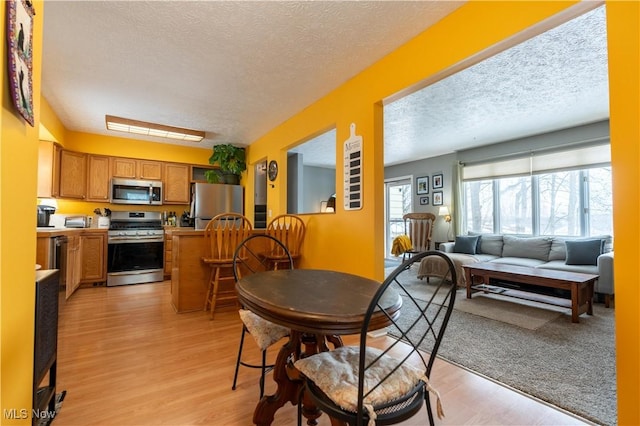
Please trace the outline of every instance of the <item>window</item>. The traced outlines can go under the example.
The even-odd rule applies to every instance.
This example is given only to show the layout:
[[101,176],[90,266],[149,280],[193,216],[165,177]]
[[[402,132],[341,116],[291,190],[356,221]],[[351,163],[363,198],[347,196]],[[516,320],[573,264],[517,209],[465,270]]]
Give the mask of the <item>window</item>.
[[514,177],[507,177],[464,182],[465,223],[467,230],[486,233],[492,232],[510,234],[581,236],[613,234],[612,217],[612,208],[611,168],[607,166],[574,170],[568,170]]
[[390,258],[393,239],[404,233],[404,228],[403,215],[413,210],[412,205],[412,178],[404,179],[400,179],[392,180],[385,182],[386,223],[386,230],[385,249],[386,257]]

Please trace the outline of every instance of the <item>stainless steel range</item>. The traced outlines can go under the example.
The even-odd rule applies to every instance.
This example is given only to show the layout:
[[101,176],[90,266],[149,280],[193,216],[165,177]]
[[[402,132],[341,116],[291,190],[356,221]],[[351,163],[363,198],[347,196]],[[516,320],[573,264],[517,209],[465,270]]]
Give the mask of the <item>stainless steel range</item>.
[[107,286],[112,286],[163,281],[164,231],[162,225],[161,212],[127,211],[112,211],[108,235]]

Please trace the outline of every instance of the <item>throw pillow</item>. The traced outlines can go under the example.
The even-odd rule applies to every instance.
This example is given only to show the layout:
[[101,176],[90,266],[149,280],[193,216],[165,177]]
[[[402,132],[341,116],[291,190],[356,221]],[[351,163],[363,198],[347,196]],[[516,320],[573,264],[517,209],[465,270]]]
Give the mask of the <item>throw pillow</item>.
[[476,254],[476,250],[480,236],[457,236],[454,243],[453,252],[457,253],[472,254],[470,255]]
[[565,241],[567,255],[565,264],[570,265],[596,265],[598,256],[603,253],[604,245],[604,240],[600,239],[586,239],[582,240],[569,240]]

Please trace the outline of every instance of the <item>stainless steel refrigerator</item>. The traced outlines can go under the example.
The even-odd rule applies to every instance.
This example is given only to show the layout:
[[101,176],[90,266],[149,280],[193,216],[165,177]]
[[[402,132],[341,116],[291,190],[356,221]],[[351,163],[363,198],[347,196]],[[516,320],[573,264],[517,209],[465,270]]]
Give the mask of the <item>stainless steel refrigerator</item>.
[[225,213],[236,213],[243,214],[243,187],[240,185],[218,184],[196,183],[193,193],[192,208],[191,216],[195,218],[195,230],[204,229],[208,221],[218,214]]

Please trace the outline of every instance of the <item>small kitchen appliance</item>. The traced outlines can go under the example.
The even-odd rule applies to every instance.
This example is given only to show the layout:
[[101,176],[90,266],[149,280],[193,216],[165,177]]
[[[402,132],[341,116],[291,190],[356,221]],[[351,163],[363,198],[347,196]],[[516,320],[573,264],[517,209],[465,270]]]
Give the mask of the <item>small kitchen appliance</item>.
[[87,216],[70,216],[65,218],[65,222],[64,226],[67,228],[85,228],[89,226],[88,224],[88,220]]
[[37,205],[37,227],[50,227],[49,222],[50,224],[50,216],[55,213],[56,209],[54,207],[46,205]]

